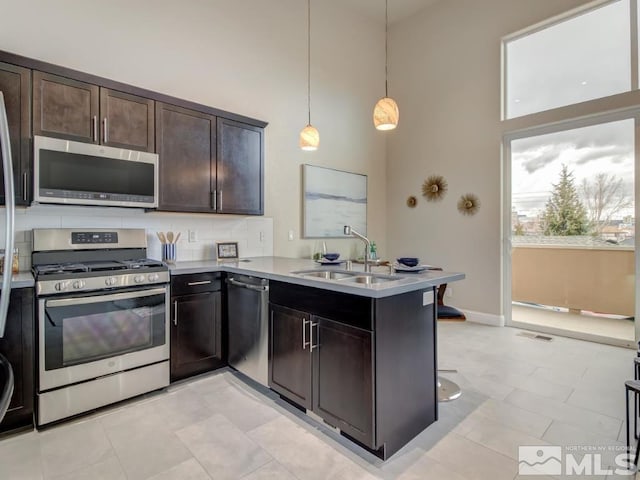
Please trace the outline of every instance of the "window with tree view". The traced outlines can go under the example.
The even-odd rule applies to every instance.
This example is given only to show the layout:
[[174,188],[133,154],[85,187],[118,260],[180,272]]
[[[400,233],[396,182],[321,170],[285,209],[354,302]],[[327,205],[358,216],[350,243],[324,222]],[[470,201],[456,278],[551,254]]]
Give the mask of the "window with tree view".
[[506,159],[511,184],[505,211],[512,214],[505,224],[512,248],[504,253],[511,277],[505,296],[511,303],[511,322],[518,326],[593,338],[620,345],[634,345],[636,308],[635,166],[640,112],[638,101],[638,0],[612,0],[594,2],[503,38],[503,118]]
[[515,140],[511,143],[512,155],[512,233],[517,236],[544,237],[583,236],[586,243],[602,242],[612,245],[634,245],[634,121],[630,119]]

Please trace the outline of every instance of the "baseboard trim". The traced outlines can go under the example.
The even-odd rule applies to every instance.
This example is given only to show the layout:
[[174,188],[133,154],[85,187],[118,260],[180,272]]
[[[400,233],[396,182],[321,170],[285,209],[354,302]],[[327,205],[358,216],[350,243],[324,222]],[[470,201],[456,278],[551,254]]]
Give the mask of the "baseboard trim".
[[466,317],[468,321],[481,324],[501,327],[505,326],[505,319],[503,315],[497,315],[467,310],[462,310]]

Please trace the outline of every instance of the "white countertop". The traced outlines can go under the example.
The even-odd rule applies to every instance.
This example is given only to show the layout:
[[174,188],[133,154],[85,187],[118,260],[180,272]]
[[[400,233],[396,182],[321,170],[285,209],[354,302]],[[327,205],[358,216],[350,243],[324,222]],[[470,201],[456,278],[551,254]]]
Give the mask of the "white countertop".
[[[432,270],[426,270],[420,273],[392,273],[398,280],[377,284],[368,285],[342,281],[305,277],[292,272],[316,269],[344,270],[344,264],[327,266],[319,264],[311,260],[281,257],[253,257],[234,261],[201,261],[179,262],[170,266],[171,275],[221,271],[249,275],[301,285],[374,298],[382,298],[464,279],[465,275],[461,273]],[[373,267],[373,273],[389,276],[389,271],[388,267]],[[353,271],[363,271],[364,266],[360,264],[353,264]]]
[[11,286],[12,289],[18,288],[22,288],[33,287],[35,282],[31,272],[20,272],[12,275]]

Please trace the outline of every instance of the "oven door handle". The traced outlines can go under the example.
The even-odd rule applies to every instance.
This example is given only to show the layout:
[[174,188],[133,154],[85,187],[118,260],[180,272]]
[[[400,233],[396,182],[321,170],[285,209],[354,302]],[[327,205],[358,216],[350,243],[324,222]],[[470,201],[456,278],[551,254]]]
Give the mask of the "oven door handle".
[[98,303],[113,300],[121,300],[144,297],[162,294],[166,294],[166,287],[125,293],[111,294],[97,296],[76,298],[54,299],[46,300],[45,305],[47,307],[59,307],[79,305]]

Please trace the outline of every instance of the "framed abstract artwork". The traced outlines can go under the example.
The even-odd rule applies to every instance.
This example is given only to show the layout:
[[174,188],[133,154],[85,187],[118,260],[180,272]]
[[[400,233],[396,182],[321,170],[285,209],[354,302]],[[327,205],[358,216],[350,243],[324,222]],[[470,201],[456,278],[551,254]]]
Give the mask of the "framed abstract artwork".
[[344,226],[349,225],[362,234],[366,235],[367,228],[367,176],[328,168],[309,165],[303,165],[303,180],[302,184],[303,206],[303,238],[344,238]]

